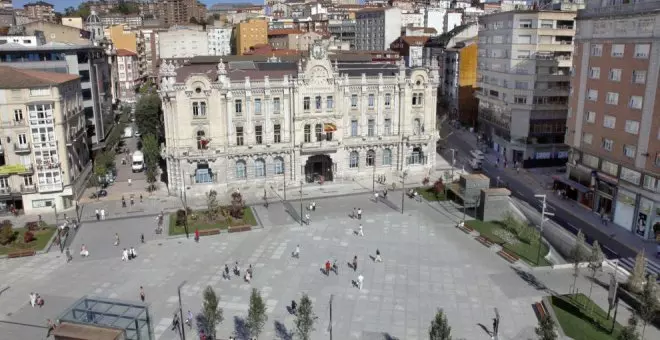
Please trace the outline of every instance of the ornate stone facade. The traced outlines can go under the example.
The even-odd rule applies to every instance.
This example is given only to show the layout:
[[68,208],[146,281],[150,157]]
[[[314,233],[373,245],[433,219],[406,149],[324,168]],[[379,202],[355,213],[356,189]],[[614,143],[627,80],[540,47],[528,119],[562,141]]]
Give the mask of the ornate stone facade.
[[389,185],[404,173],[426,177],[435,162],[437,133],[436,124],[436,89],[438,85],[438,69],[436,63],[427,68],[405,68],[403,61],[398,65],[380,64],[343,64],[330,61],[324,48],[316,44],[310,47],[310,58],[296,63],[282,63],[275,59],[261,63],[254,62],[220,63],[216,65],[185,65],[178,68],[168,63],[161,67],[160,93],[163,103],[166,143],[162,151],[167,163],[170,193],[178,195],[184,187],[192,195],[204,193],[211,189],[219,190],[253,186],[271,186],[275,188],[299,185],[301,181],[332,181],[385,175]]

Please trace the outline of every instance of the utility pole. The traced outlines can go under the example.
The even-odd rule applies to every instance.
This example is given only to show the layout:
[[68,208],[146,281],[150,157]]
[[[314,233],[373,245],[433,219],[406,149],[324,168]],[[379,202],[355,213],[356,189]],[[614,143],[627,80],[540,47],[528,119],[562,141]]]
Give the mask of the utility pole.
[[542,208],[541,215],[540,230],[538,244],[538,249],[536,263],[538,265],[540,260],[542,237],[544,225],[544,223],[547,219],[546,216],[554,216],[554,214],[546,211],[547,206],[546,203],[546,195],[544,194],[540,194],[536,195],[533,195],[537,198],[542,198]]
[[333,338],[333,316],[333,310],[332,305],[333,307],[333,302],[334,294],[331,294],[329,302],[329,319],[330,317],[329,330],[330,340],[334,339]]
[[403,170],[402,177],[402,188],[401,207],[401,214],[405,213],[404,212],[405,191],[405,179],[407,175],[408,174],[404,171]]
[[373,165],[372,180],[372,192],[375,192],[375,179],[376,169],[376,165],[375,154],[373,159],[374,163]]
[[453,148],[448,149],[452,152],[452,156],[451,171],[451,179],[453,182],[454,177],[454,173],[455,159],[455,154],[457,150]]
[[303,223],[303,186],[304,182],[302,179],[300,182],[300,224],[302,227]]
[[186,340],[185,333],[185,329],[183,319],[182,305],[181,298],[181,288],[188,282],[185,280],[177,287],[178,297],[179,306],[180,318],[180,322],[179,322],[181,329],[180,328],[182,339],[182,340]]

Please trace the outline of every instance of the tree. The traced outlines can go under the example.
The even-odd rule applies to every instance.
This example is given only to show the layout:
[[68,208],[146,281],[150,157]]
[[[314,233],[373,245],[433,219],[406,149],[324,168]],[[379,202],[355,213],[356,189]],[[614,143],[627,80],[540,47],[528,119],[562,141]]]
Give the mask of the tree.
[[206,195],[207,205],[207,209],[206,214],[210,222],[216,220],[220,212],[220,205],[217,199],[217,192],[214,190],[210,190]]
[[591,253],[589,257],[589,269],[591,272],[591,283],[589,293],[589,299],[591,299],[591,296],[594,282],[598,273],[602,270],[602,264],[604,259],[604,255],[598,241],[594,241],[592,245]]
[[253,288],[250,298],[250,302],[247,320],[247,327],[251,336],[257,339],[263,330],[265,324],[268,318],[266,314],[266,307],[264,303],[261,295],[259,291],[255,288]]
[[641,337],[644,338],[645,330],[647,324],[653,321],[655,317],[657,311],[660,310],[660,304],[658,301],[658,293],[657,274],[650,274],[647,278],[647,280],[643,290],[640,296],[641,301],[639,313],[642,320],[644,324],[643,325],[642,333]]
[[244,203],[242,199],[242,194],[241,196],[240,192],[236,191],[231,194],[232,199],[231,202],[230,211],[230,215],[234,218],[239,219],[243,218],[244,210]]
[[539,340],[557,340],[557,335],[555,329],[556,328],[554,319],[547,314],[539,319],[538,327],[535,328],[535,333],[538,337]]
[[638,322],[637,317],[634,312],[628,320],[627,326],[623,328],[617,337],[617,340],[640,340],[640,335],[637,330],[637,326]]
[[637,254],[635,260],[635,264],[626,284],[628,290],[634,293],[639,293],[642,291],[643,285],[646,262],[644,251],[643,247],[641,251]]
[[200,332],[202,332],[206,335],[207,339],[212,340],[216,338],[216,332],[214,328],[224,320],[222,308],[219,307],[219,300],[211,286],[207,286],[203,293],[203,306],[201,312],[197,316],[197,326]]
[[309,340],[312,332],[315,331],[314,324],[318,318],[314,313],[312,307],[312,302],[307,294],[303,294],[299,304],[295,320],[296,333],[298,337],[302,340]]
[[150,93],[141,97],[136,104],[135,115],[135,119],[139,130],[143,135],[151,134],[155,136],[159,139],[162,135],[161,120],[161,101],[158,94]]
[[585,237],[581,229],[577,233],[576,241],[570,253],[571,259],[573,262],[573,267],[574,273],[573,271],[574,281],[572,287],[573,290],[575,290],[577,279],[580,273],[580,263],[584,261],[585,257]]
[[193,24],[197,24],[195,25],[199,24],[199,22],[197,18],[195,17],[191,17],[189,21],[189,23]]
[[435,316],[434,320],[431,322],[431,326],[429,328],[429,340],[452,340],[451,333],[451,328],[448,324],[447,318],[442,309],[438,309]]
[[145,162],[146,168],[146,178],[149,185],[148,190],[151,191],[155,189],[155,184],[157,180],[159,159],[160,157],[160,151],[157,139],[155,135],[151,134],[148,134],[143,137],[142,144],[142,151],[144,155]]

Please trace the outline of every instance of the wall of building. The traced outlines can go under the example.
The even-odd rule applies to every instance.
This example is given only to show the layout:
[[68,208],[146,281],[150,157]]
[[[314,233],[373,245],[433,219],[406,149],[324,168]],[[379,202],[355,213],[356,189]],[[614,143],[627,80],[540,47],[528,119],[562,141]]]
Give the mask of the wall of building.
[[474,97],[474,93],[476,89],[477,71],[477,44],[474,43],[460,49],[459,54],[458,98],[459,120],[463,123],[475,127],[477,122],[478,102]]
[[268,44],[268,37],[267,33],[268,29],[268,23],[266,20],[256,19],[252,19],[248,21],[239,23],[236,28],[235,38],[236,44],[237,54],[243,54],[249,51],[250,47],[260,44]]
[[216,27],[207,27],[208,41],[208,55],[218,55],[222,56],[231,54],[231,46],[232,28]]
[[165,31],[159,33],[158,37],[159,41],[158,44],[159,54],[161,59],[178,58],[190,57],[208,54],[208,37],[206,32],[201,30],[184,28],[178,28]]
[[78,44],[85,44],[89,43],[89,33],[78,28],[52,23],[41,21],[34,21],[24,25],[27,34],[33,35],[37,31],[42,31],[47,43],[56,42]]
[[112,40],[113,44],[116,49],[125,49],[136,53],[138,49],[137,44],[137,37],[136,33],[125,29],[124,25],[114,25],[116,26],[111,26],[107,29],[108,31],[107,37]]
[[83,29],[83,19],[80,17],[62,17],[61,21],[62,25],[63,25],[79,29]]

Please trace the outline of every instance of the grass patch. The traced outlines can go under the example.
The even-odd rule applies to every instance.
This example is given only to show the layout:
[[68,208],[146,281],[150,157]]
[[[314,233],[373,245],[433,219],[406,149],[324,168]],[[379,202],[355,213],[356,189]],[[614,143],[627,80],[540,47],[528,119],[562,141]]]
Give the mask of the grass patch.
[[[225,219],[218,221],[210,222],[203,216],[205,212],[204,210],[193,211],[188,218],[188,230],[190,234],[194,233],[195,229],[201,230],[214,229],[220,229],[224,230],[229,228],[231,226],[238,226],[245,225],[258,226],[257,222],[252,210],[250,207],[245,207],[243,217],[242,219],[230,219],[232,220]],[[176,225],[176,213],[171,213],[169,217],[169,235],[180,235],[185,234],[185,229],[183,225]]]
[[436,194],[433,187],[418,187],[414,189],[419,193],[419,195],[428,201],[445,201],[446,199],[444,193],[440,193],[436,195]]
[[[548,246],[543,243],[540,244],[541,248],[540,264],[536,264],[536,260],[540,246],[536,243],[528,244],[519,239],[518,242],[510,242],[502,238],[501,235],[507,231],[502,227],[501,222],[486,222],[478,220],[470,220],[465,223],[487,238],[515,254],[523,260],[533,266],[549,266],[553,264],[544,258],[549,252]],[[516,235],[510,234],[514,237]]]
[[550,300],[558,321],[566,335],[576,340],[614,340],[620,332],[623,327],[616,322],[613,334],[608,333],[612,325],[612,320],[607,320],[607,312],[602,309],[586,296],[581,293],[576,295],[552,296]]
[[0,255],[5,255],[11,252],[26,250],[31,250],[40,251],[44,249],[53,236],[57,229],[58,228],[49,226],[34,232],[35,239],[28,243],[24,243],[24,235],[27,230],[26,228],[18,228],[14,229],[15,238],[13,242],[7,245],[0,245]]

